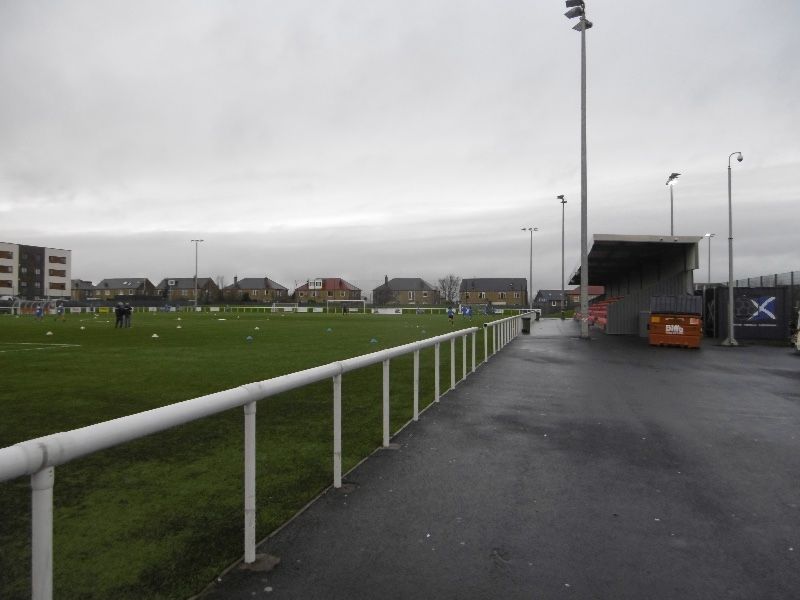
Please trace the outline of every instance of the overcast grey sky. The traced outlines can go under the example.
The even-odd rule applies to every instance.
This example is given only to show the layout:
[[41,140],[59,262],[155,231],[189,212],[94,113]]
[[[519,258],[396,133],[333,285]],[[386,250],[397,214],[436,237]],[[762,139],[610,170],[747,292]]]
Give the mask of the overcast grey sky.
[[[200,275],[226,278],[267,275],[290,288],[311,276],[341,276],[369,290],[388,276],[421,276],[432,282],[450,272],[463,276],[528,276],[529,237],[519,227],[535,225],[533,289],[560,287],[561,194],[567,195],[567,271],[579,263],[579,34],[570,29],[562,0],[176,1],[114,1],[0,0],[0,240],[72,249],[74,278],[191,276],[194,271],[194,238],[200,238]],[[733,170],[736,277],[800,269],[800,81],[797,0],[671,0],[588,0],[587,13],[596,26],[588,32],[589,233],[658,234],[669,233],[669,172],[683,173],[675,191],[675,226],[678,236],[716,232],[712,248],[712,279],[727,279],[727,156],[738,150],[746,159]],[[706,280],[706,242],[696,280]]]

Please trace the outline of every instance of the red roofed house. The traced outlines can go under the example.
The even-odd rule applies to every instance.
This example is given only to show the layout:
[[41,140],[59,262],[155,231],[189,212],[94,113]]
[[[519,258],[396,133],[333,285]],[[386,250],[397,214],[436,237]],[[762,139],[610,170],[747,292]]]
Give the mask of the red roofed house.
[[[566,291],[565,293],[567,301],[567,307],[580,307],[580,286],[576,286],[574,289]],[[605,293],[604,286],[589,285],[587,290],[588,294],[588,300],[589,302]]]
[[329,300],[362,300],[361,290],[348,282],[340,278],[315,278],[300,286],[294,291],[295,300],[300,303],[324,303]]

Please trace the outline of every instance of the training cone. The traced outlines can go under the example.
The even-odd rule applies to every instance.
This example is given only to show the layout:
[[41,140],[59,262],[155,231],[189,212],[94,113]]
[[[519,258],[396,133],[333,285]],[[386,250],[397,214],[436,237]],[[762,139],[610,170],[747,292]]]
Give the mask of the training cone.
[[50,331],[49,331],[44,335],[48,336],[52,336],[54,334]]
[[159,338],[158,334],[153,333],[151,337],[155,339]]

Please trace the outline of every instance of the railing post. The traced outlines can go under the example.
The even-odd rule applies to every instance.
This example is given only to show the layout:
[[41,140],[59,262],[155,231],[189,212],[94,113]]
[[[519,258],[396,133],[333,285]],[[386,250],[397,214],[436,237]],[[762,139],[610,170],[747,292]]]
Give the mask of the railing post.
[[435,361],[434,386],[434,390],[435,396],[434,401],[439,403],[440,393],[440,343],[436,342],[434,347]]
[[488,362],[489,355],[488,352],[488,342],[489,328],[488,324],[484,324],[483,329],[484,334],[483,338],[484,344],[484,362]]
[[497,328],[496,326],[492,326],[493,333],[492,338],[492,355],[494,355],[497,351]]
[[389,384],[390,376],[390,362],[388,359],[383,361],[383,446],[387,448],[390,444],[390,404],[389,400],[390,396],[390,388]]
[[467,343],[468,345],[467,337],[466,333],[462,338],[462,367],[463,375],[462,380],[465,380],[467,375]]
[[341,397],[342,375],[338,374],[333,377],[333,460],[334,488],[341,488],[342,482],[342,414]]
[[455,372],[455,337],[450,339],[450,372],[451,384],[450,389],[454,390],[456,385]]
[[53,592],[53,578],[52,574],[53,556],[53,502],[54,468],[50,467],[34,473],[31,477],[32,499],[32,537],[31,541],[32,559],[32,600],[51,600]]
[[474,373],[476,370],[476,333],[474,330],[471,335],[472,345],[471,347],[472,351],[471,355],[472,359],[472,372]]
[[249,564],[255,562],[256,526],[256,415],[256,401],[244,404],[244,480],[244,561]]
[[413,376],[414,380],[413,387],[413,420],[418,422],[419,414],[419,365],[420,351],[415,349],[413,357]]

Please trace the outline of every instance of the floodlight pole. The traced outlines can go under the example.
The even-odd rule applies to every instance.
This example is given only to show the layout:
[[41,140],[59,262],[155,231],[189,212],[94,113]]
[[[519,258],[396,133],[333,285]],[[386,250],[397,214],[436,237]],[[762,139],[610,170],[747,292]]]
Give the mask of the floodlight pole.
[[670,191],[670,236],[674,238],[674,212],[673,205],[674,207],[673,196],[673,186],[668,184]]
[[722,343],[723,346],[738,346],[738,342],[735,340],[734,323],[734,311],[735,313],[734,294],[733,265],[733,242],[732,219],[732,203],[731,180],[731,159],[734,155],[738,155],[737,160],[742,163],[743,158],[741,152],[734,152],[729,155],[728,168],[728,194],[729,216],[729,231],[728,244],[729,266],[729,273],[728,286],[729,290],[728,307],[728,336]]
[[539,229],[535,227],[524,227],[520,230],[530,232],[530,256],[529,265],[528,296],[528,306],[529,310],[533,310],[533,303],[532,292],[533,288],[532,281],[532,250],[533,232]]
[[202,239],[192,239],[191,242],[195,244],[195,263],[194,286],[194,295],[195,309],[198,305],[198,247],[199,243],[205,241]]
[[672,172],[668,178],[666,184],[670,189],[670,236],[674,238],[674,227],[673,194],[673,187],[681,173]]
[[581,285],[580,301],[581,305],[581,331],[580,338],[589,340],[588,319],[588,245],[587,241],[588,217],[588,197],[586,117],[586,31],[588,22],[584,13],[581,17],[580,25],[581,41]]
[[708,238],[708,262],[707,283],[709,287],[711,283],[711,238],[715,237],[716,234],[712,233],[705,233],[704,237]]
[[564,195],[560,195],[556,197],[559,199],[562,206],[562,245],[561,277],[561,311],[560,315],[561,321],[565,319],[564,311],[565,307],[565,205],[567,202],[564,197]]

